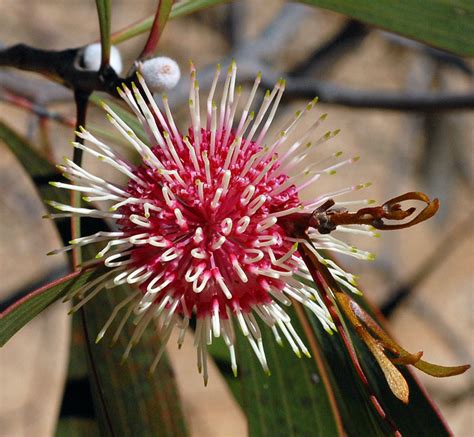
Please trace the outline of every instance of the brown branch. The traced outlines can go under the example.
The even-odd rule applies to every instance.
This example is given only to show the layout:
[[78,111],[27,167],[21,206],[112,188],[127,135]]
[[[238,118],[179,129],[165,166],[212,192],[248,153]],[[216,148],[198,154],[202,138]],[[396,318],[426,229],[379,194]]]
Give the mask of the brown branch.
[[28,99],[18,96],[10,92],[6,91],[2,92],[0,90],[0,100],[26,110],[34,114],[42,119],[49,119],[65,125],[69,127],[74,127],[75,123],[74,119],[65,116],[57,112],[48,109],[42,105],[33,102]]
[[83,47],[58,51],[46,50],[36,48],[23,44],[18,44],[0,50],[0,66],[13,67],[21,70],[39,73],[59,82],[69,88],[90,94],[95,91],[103,91],[113,96],[118,97],[116,88],[125,82],[130,82],[134,79],[133,75],[125,79],[119,77],[115,71],[111,66],[107,66],[103,71],[92,71],[83,69],[80,64]]

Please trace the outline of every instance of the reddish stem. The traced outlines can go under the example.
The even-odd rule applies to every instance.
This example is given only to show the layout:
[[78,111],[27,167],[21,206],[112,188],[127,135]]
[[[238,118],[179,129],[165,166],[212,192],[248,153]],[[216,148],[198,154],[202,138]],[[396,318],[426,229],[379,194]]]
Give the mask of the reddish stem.
[[158,4],[152,26],[143,50],[138,59],[143,59],[150,56],[154,53],[157,46],[165,25],[168,19],[174,0],[158,0]]

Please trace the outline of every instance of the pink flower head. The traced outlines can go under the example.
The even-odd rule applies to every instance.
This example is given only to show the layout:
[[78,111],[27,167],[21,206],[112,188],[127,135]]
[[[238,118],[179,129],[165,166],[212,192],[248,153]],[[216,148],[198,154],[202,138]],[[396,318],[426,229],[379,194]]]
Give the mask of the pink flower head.
[[[126,351],[125,357],[150,322],[155,318],[164,346],[175,328],[179,330],[179,345],[183,342],[189,320],[195,315],[198,358],[207,382],[206,349],[214,337],[222,336],[229,350],[234,373],[236,369],[234,322],[248,339],[263,368],[268,371],[260,329],[261,322],[271,328],[278,342],[284,336],[296,354],[309,353],[282,307],[296,300],[314,312],[327,331],[334,329],[334,324],[316,289],[301,283],[297,277],[312,279],[297,252],[297,244],[304,244],[326,265],[336,281],[356,292],[354,278],[320,253],[321,248],[369,260],[373,255],[356,249],[329,235],[309,231],[308,240],[291,238],[285,232],[278,220],[293,213],[312,211],[326,200],[365,187],[359,184],[304,202],[300,198],[300,192],[322,176],[356,159],[338,161],[339,153],[331,154],[329,167],[316,163],[293,175],[295,168],[304,161],[310,149],[331,139],[337,132],[329,132],[314,139],[313,134],[326,115],[314,115],[315,100],[309,103],[276,138],[270,138],[268,133],[284,90],[284,80],[279,81],[271,91],[267,91],[258,110],[251,113],[261,78],[257,77],[246,101],[241,102],[241,88],[236,86],[236,65],[232,62],[225,79],[219,105],[213,101],[220,74],[218,67],[207,101],[207,115],[202,117],[198,82],[192,67],[189,102],[191,125],[186,136],[178,131],[165,96],[160,110],[143,79],[139,76],[140,88],[124,86],[120,93],[142,125],[148,137],[147,144],[108,106],[103,104],[112,124],[137,151],[143,162],[135,165],[120,157],[117,152],[83,129],[79,134],[89,145],[74,145],[114,167],[128,178],[126,186],[118,186],[86,171],[69,160],[60,168],[74,184],[54,183],[58,187],[78,190],[87,194],[86,200],[113,202],[109,210],[78,208],[54,203],[63,212],[55,216],[78,215],[110,219],[114,222],[113,230],[79,238],[72,245],[107,242],[98,255],[109,269],[101,278],[83,287],[75,294],[83,299],[73,308],[77,309],[103,289],[127,283],[135,285],[136,291],[120,303],[99,334],[101,338],[119,310],[128,306],[126,317],[135,316],[137,327]],[[305,119],[313,119],[311,126],[293,143],[287,144],[289,137]],[[337,231],[374,234],[369,227],[340,226]],[[237,108],[243,103],[243,111],[237,116]],[[151,366],[157,365],[162,349]]]

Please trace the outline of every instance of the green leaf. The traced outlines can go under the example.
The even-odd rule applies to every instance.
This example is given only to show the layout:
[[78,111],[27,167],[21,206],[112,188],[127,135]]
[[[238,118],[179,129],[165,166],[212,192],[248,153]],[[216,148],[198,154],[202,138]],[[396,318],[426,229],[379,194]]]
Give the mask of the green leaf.
[[[312,313],[305,311],[325,358],[343,420],[346,432],[354,437],[362,435],[381,436],[387,435],[392,433],[386,421],[382,420],[371,403],[368,395],[353,366],[348,353],[339,335],[330,336],[320,327],[320,323]],[[443,420],[417,381],[405,366],[397,366],[409,384],[410,392],[410,400],[407,406],[396,398],[390,390],[383,374],[368,348],[362,342],[353,328],[347,323],[351,337],[361,364],[372,388],[384,410],[396,425],[403,435],[427,435],[446,436],[450,435]],[[353,298],[367,311],[370,307],[364,297],[352,295]]]
[[[451,435],[443,419],[439,414],[432,402],[428,397],[413,375],[415,368],[413,371],[405,366],[397,366],[407,381],[410,389],[410,400],[407,406],[396,399],[391,393],[380,368],[375,362],[371,354],[362,342],[353,328],[350,331],[352,339],[361,355],[361,361],[369,379],[373,384],[374,390],[378,398],[383,400],[385,407],[400,430],[403,435],[426,435],[447,436]],[[373,311],[373,308],[364,296],[352,296],[357,303],[370,314],[383,328],[385,321],[381,319],[379,313]]]
[[[198,11],[205,8],[228,2],[230,0],[190,0],[176,3],[173,7],[169,16],[171,18],[181,17]],[[150,16],[142,20],[138,21],[123,29],[114,33],[112,36],[112,44],[118,44],[146,32],[150,30],[153,24],[154,16]]]
[[463,56],[474,56],[474,2],[467,0],[387,0],[383,1],[371,0],[298,0],[301,2],[331,10],[352,17],[361,21],[387,30]]
[[13,153],[29,175],[34,178],[35,177],[47,176],[56,172],[56,169],[50,164],[30,145],[26,139],[21,136],[7,125],[0,120],[0,139],[3,140],[8,147]]
[[[265,375],[246,338],[239,334],[238,339],[239,366],[243,400],[243,407],[247,416],[249,425],[249,434],[261,437],[270,436],[334,436],[343,435],[340,422],[340,414],[336,406],[331,403],[332,391],[331,387],[325,384],[326,367],[318,365],[314,358],[298,358],[286,342],[283,348],[277,344],[269,328],[263,325],[262,336],[271,376]],[[302,330],[293,308],[286,308],[295,328],[303,339]]]
[[[357,437],[361,435],[379,436],[383,437],[391,434],[390,429],[376,412],[370,400],[363,384],[359,378],[343,342],[337,333],[331,336],[321,328],[320,323],[313,314],[305,310],[305,316],[310,323],[328,370],[330,382],[336,397],[346,433],[350,436]],[[394,395],[389,392],[390,397]]]
[[58,425],[56,430],[55,437],[100,437],[99,430],[95,421],[91,419],[81,418],[62,418],[58,421]]
[[32,292],[9,307],[0,314],[0,346],[3,346],[11,337],[31,320],[50,305],[65,295],[70,291],[77,289],[89,280],[97,277],[97,271],[92,269],[82,272],[78,271],[65,276],[42,287]]
[[[153,376],[148,378],[148,369],[154,358],[160,343],[151,329],[147,330],[142,340],[137,344],[124,364],[120,367],[120,358],[123,353],[124,344],[130,337],[134,326],[127,325],[119,338],[119,344],[114,348],[109,350],[106,335],[100,344],[95,344],[96,336],[106,321],[121,295],[129,292],[123,286],[110,291],[104,290],[82,309],[89,363],[89,373],[92,383],[96,409],[103,435],[121,436],[126,435],[153,436],[186,436],[187,432],[173,375],[165,354],[161,359]],[[91,270],[81,273],[75,272],[29,295],[22,301],[7,309],[2,316],[0,338],[2,344],[32,318],[48,305],[86,281],[96,276],[101,270]],[[0,136],[16,156],[29,158],[21,162],[31,177],[55,175],[57,170],[29,145],[27,141],[0,121]],[[42,194],[46,193],[51,200],[64,202],[68,197],[64,190],[54,189],[47,184],[42,184],[40,190]],[[91,256],[91,252],[84,250],[84,254]]]
[[101,67],[109,64],[111,43],[111,0],[96,0],[96,4],[99,22],[100,29],[101,49],[101,54],[102,58],[101,63]]
[[[149,376],[149,368],[161,344],[153,329],[147,329],[140,341],[132,350],[127,360],[120,364],[122,355],[135,328],[133,324],[127,323],[120,335],[117,343],[113,348],[109,347],[110,339],[107,335],[96,345],[95,338],[115,306],[130,293],[125,286],[111,290],[102,292],[90,303],[83,307],[86,341],[89,353],[94,399],[97,411],[102,411],[100,423],[103,435],[128,436],[166,436],[175,437],[186,436],[187,432],[172,371],[165,354],[162,358],[153,375]],[[109,329],[113,332],[114,326]]]
[[136,116],[127,108],[118,103],[117,103],[110,99],[106,99],[102,98],[95,94],[92,94],[90,98],[91,102],[98,106],[100,106],[102,102],[106,103],[135,133],[142,141],[148,143],[148,138],[141,123],[138,121]]
[[[362,435],[384,436],[394,434],[387,421],[382,419],[374,407],[366,389],[355,369],[350,356],[340,336],[336,334],[330,336],[321,328],[321,324],[313,313],[305,309],[304,318],[310,323],[312,332],[316,338],[327,366],[329,375],[343,420],[345,431],[355,437]],[[403,366],[397,366],[409,385],[410,399],[407,405],[398,400],[392,393],[380,368],[369,349],[360,339],[352,325],[346,321],[346,325],[358,358],[367,377],[370,385],[383,409],[403,435],[426,435],[447,436],[451,434],[436,407],[407,367]],[[348,294],[383,327],[385,322],[364,296],[358,296],[345,289]],[[314,282],[298,277],[304,284],[314,287]]]
[[42,199],[56,200],[62,203],[68,203],[70,199],[69,195],[65,191],[54,188],[48,184],[45,178],[52,178],[60,176],[55,166],[47,160],[24,138],[0,120],[0,138],[8,147],[22,165],[28,175],[33,179],[38,178],[41,182],[37,188]]

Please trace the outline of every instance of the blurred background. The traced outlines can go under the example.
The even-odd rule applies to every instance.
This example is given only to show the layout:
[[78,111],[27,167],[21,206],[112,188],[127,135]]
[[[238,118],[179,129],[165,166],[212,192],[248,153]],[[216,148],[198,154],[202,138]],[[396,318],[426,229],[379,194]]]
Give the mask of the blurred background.
[[[374,263],[342,259],[344,267],[360,276],[360,288],[388,317],[391,334],[409,351],[423,350],[426,360],[447,365],[474,362],[473,335],[473,190],[474,181],[473,112],[465,110],[431,112],[370,109],[370,97],[364,109],[320,102],[318,111],[330,114],[324,129],[342,129],[334,145],[349,156],[360,155],[362,160],[311,187],[312,193],[324,193],[354,183],[373,182],[364,196],[381,202],[407,191],[422,191],[441,200],[441,208],[435,219],[409,230],[383,234],[381,238],[355,241],[360,247],[377,253]],[[305,78],[308,89],[327,81],[341,88],[382,94],[391,92],[472,91],[474,63],[364,25],[330,12],[276,0],[245,0],[170,21],[163,35],[158,54],[174,57],[186,78],[190,58],[203,76],[201,90],[206,91],[206,67],[235,57],[244,78],[261,70],[269,78],[278,78],[280,74]],[[87,384],[81,383],[85,370],[77,336],[72,336],[66,304],[55,304],[24,328],[0,352],[0,436],[33,436],[68,435],[68,423],[94,417],[91,403],[77,403],[79,398],[87,399]],[[0,298],[3,308],[20,293],[66,272],[65,258],[44,256],[61,244],[52,224],[40,218],[45,212],[30,180],[8,149],[0,143]],[[48,49],[77,47],[99,39],[94,1],[4,0],[0,4],[0,43],[8,45],[20,42]],[[245,436],[245,418],[218,371],[213,368],[207,389],[195,372],[195,353],[191,346],[177,354],[173,343],[169,349],[192,436]],[[70,92],[51,92],[34,82],[38,76],[1,69],[0,74],[0,118],[59,161],[71,152],[72,129],[54,121],[45,120],[5,101],[5,90],[22,89],[53,110],[71,119],[75,116]],[[473,435],[472,371],[444,381],[416,372],[457,436]],[[113,0],[113,31],[154,13],[155,0]],[[311,98],[310,92],[287,93],[275,125],[277,129]],[[140,36],[120,45],[126,71],[141,50],[147,36]],[[182,126],[187,119],[181,87],[168,93]],[[102,112],[92,106],[89,122],[99,128],[106,126]],[[83,365],[68,365],[70,355]],[[91,419],[90,434],[97,432]]]

